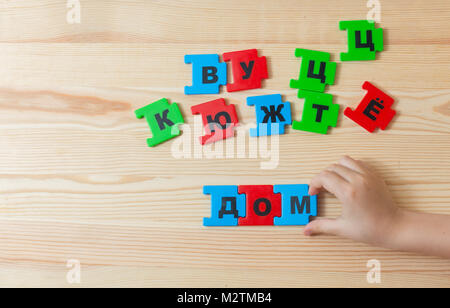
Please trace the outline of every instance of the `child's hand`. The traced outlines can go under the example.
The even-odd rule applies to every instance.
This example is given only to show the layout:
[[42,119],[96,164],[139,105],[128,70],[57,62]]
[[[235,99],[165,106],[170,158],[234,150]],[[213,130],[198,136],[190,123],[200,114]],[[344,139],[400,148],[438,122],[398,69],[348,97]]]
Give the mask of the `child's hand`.
[[316,195],[323,188],[332,193],[343,203],[342,216],[336,219],[317,219],[308,224],[304,230],[305,235],[326,234],[338,235],[369,244],[400,250],[446,257],[450,259],[450,215],[439,215],[414,212],[397,208],[384,181],[376,176],[364,163],[345,156],[339,163],[332,165],[311,181],[309,195]]
[[323,188],[336,196],[342,203],[343,207],[341,217],[334,219],[318,219],[313,221],[307,225],[304,231],[305,235],[328,234],[336,235],[346,237],[358,241],[376,245],[382,245],[387,236],[389,235],[396,224],[396,220],[400,213],[384,181],[378,177],[363,163],[348,157],[343,157],[338,164],[334,164],[312,179],[309,191],[309,195],[316,195]]

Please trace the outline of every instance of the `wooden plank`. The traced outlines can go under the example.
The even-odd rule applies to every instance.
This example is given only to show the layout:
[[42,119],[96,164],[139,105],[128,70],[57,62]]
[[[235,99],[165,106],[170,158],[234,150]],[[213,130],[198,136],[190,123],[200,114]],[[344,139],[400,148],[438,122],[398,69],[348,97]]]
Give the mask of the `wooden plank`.
[[[182,61],[186,53],[219,53],[256,47],[268,58],[271,78],[264,82],[264,89],[219,95],[236,105],[242,124],[249,125],[255,121],[254,109],[245,105],[246,96],[280,93],[293,104],[294,118],[299,119],[304,105],[289,86],[289,79],[297,77],[300,61],[293,56],[296,46],[331,52],[335,61],[346,48],[346,34],[337,27],[340,20],[365,18],[368,11],[364,1],[345,1],[332,5],[327,1],[262,0],[248,1],[145,1],[103,0],[82,2],[82,24],[66,24],[66,3],[54,0],[24,1],[0,1],[0,241],[0,286],[70,286],[66,280],[68,259],[78,259],[82,267],[82,286],[219,287],[366,286],[367,260],[378,259],[382,266],[382,286],[449,287],[450,261],[377,248],[335,237],[303,237],[302,228],[282,227],[208,229],[201,226],[202,217],[209,215],[209,198],[201,193],[203,184],[265,184],[306,183],[326,166],[346,154],[365,160],[386,180],[399,206],[419,211],[450,214],[450,76],[450,32],[450,3],[446,1],[382,1],[381,26],[386,29],[386,48],[377,61],[358,63],[339,63],[336,84],[328,88],[342,108],[356,105],[364,94],[361,84],[367,79],[394,96],[399,115],[387,131],[371,135],[341,115],[337,126],[327,137],[289,130],[279,140],[278,166],[272,170],[261,170],[261,163],[270,159],[262,156],[224,159],[174,159],[172,150],[179,138],[151,150],[145,145],[150,133],[146,123],[134,117],[134,110],[162,97],[179,103],[188,124],[183,133],[194,149],[195,137],[188,134],[196,120],[189,112],[190,106],[220,97],[212,95],[186,97],[182,88],[190,82],[191,68]],[[319,206],[319,216],[334,217],[341,213],[339,201],[329,194],[322,194]]]

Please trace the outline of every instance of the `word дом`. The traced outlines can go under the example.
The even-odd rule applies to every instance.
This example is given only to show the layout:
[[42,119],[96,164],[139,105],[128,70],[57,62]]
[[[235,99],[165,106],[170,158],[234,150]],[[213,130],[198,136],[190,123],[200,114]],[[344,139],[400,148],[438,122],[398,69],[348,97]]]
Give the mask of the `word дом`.
[[204,218],[204,226],[239,226],[274,225],[305,225],[309,223],[311,216],[317,216],[317,196],[312,196],[308,195],[309,185],[247,185],[243,186],[204,186],[203,193],[211,195],[211,218]]

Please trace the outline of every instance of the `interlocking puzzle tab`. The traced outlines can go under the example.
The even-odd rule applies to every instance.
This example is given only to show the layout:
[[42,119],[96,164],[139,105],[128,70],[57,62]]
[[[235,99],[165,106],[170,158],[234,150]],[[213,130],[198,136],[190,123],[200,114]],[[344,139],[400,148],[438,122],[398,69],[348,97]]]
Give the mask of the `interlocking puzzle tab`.
[[218,99],[191,107],[192,115],[200,114],[202,115],[202,119],[205,131],[205,136],[200,137],[200,143],[203,145],[216,142],[217,141],[232,137],[234,136],[234,129],[239,123],[234,105],[226,105],[225,99]]
[[327,84],[330,85],[334,84],[335,75],[337,66],[336,62],[330,62],[330,54],[325,52],[302,49],[296,49],[295,54],[296,57],[302,57],[302,61],[300,70],[299,79],[290,81],[290,87],[295,89],[319,92],[324,92]]
[[185,55],[184,59],[186,64],[192,64],[192,78],[193,82],[192,86],[185,86],[185,95],[204,94],[218,94],[220,91],[220,85],[227,85],[227,67],[226,63],[219,63],[219,55],[215,54],[205,54],[203,55]]
[[246,195],[246,217],[240,217],[238,224],[242,226],[270,225],[274,225],[274,216],[281,216],[281,195],[273,193],[273,186],[269,185],[245,185],[238,187],[238,193]]
[[238,186],[204,186],[203,193],[211,195],[211,218],[204,218],[203,222],[204,226],[238,226],[238,217],[246,217],[246,206],[245,195],[238,194]]
[[363,89],[367,90],[367,93],[354,112],[350,107],[345,109],[344,114],[348,117],[371,133],[378,127],[384,131],[397,112],[391,108],[395,100],[377,88],[369,82],[365,82],[362,87]]
[[354,21],[341,21],[339,24],[340,30],[347,30],[348,34],[348,52],[340,54],[341,61],[355,61],[376,60],[376,52],[380,52],[384,50],[383,39],[383,28],[375,28],[375,22],[366,20],[356,20]]
[[312,196],[308,195],[309,185],[296,184],[294,185],[275,185],[273,189],[274,193],[280,193],[282,197],[282,204],[281,217],[274,217],[274,225],[280,225],[299,226],[308,224],[311,216],[317,216],[317,196]]
[[147,139],[148,146],[153,147],[168,140],[180,135],[180,131],[177,125],[184,123],[183,117],[176,102],[170,105],[167,99],[164,98],[135,111],[135,114],[138,119],[145,117],[152,133],[152,138]]
[[302,122],[293,121],[292,128],[296,130],[300,130],[305,131],[322,134],[327,134],[328,130],[328,127],[336,127],[339,113],[340,106],[337,104],[333,104],[333,96],[330,94],[315,92],[305,91],[299,90],[299,98],[305,98],[302,118]]
[[272,95],[268,95],[249,97],[247,99],[247,106],[255,106],[257,122],[257,129],[250,129],[250,136],[254,137],[267,135],[284,134],[285,132],[285,125],[289,125],[292,123],[291,106],[289,102],[283,102],[281,94],[276,94]]
[[268,78],[268,74],[266,57],[258,57],[258,53],[256,49],[252,49],[250,50],[237,51],[223,54],[223,60],[227,62],[231,61],[234,83],[227,85],[227,91],[232,92],[253,89],[261,88],[261,81]]

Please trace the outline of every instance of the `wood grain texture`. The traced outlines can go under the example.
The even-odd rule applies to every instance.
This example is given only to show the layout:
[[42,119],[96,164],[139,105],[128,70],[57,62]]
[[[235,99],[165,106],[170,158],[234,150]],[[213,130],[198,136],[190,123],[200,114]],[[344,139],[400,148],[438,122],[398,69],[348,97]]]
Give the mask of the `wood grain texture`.
[[[179,103],[188,125],[193,123],[190,106],[222,96],[237,105],[242,123],[254,123],[254,109],[245,106],[245,98],[252,95],[280,93],[293,104],[294,118],[299,120],[303,103],[289,87],[289,79],[297,77],[300,61],[293,56],[296,47],[330,51],[335,62],[346,49],[346,34],[337,27],[340,20],[364,19],[368,11],[365,1],[296,1],[292,0],[218,1],[196,0],[187,1],[111,0],[82,1],[82,23],[67,25],[65,1],[49,0],[0,1],[0,286],[71,286],[66,281],[67,259],[79,259],[82,266],[82,286],[276,287],[285,286],[366,286],[367,260],[378,259],[382,266],[382,286],[450,287],[450,261],[377,248],[335,237],[304,238],[301,227],[270,227],[205,229],[201,218],[209,215],[209,198],[201,193],[203,184],[263,184],[308,183],[312,176],[345,153],[367,161],[389,184],[396,200],[401,207],[427,212],[450,214],[450,31],[450,1],[382,1],[381,26],[385,29],[386,49],[375,62],[338,64],[336,85],[328,88],[341,106],[355,106],[364,94],[361,85],[367,79],[394,95],[399,115],[387,131],[370,135],[341,115],[337,126],[327,137],[288,130],[287,135],[280,137],[280,163],[276,170],[260,170],[261,159],[173,159],[171,153],[172,141],[153,149],[145,147],[149,132],[146,122],[135,119],[134,110],[164,96]],[[262,89],[215,96],[185,97],[182,88],[190,83],[190,66],[184,64],[183,55],[189,53],[219,53],[256,47],[268,58],[271,76]],[[324,194],[320,199],[320,215],[331,218],[340,214],[340,204],[332,195]]]

